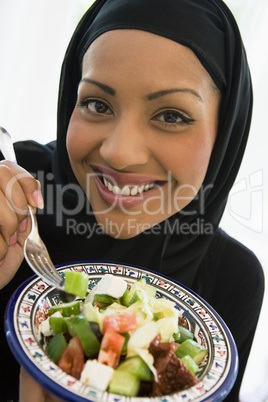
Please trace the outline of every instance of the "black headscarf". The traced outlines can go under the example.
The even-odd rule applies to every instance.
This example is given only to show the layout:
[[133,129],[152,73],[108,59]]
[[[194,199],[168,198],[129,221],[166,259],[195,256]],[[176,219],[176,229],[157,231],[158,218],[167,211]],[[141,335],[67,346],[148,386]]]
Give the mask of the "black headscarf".
[[[81,63],[86,50],[97,37],[106,31],[118,29],[139,29],[163,36],[191,48],[210,75],[222,94],[217,137],[203,185],[206,189],[205,198],[201,207],[199,193],[195,198],[183,211],[179,212],[160,224],[156,230],[147,231],[131,239],[121,240],[111,238],[107,235],[94,235],[90,240],[94,248],[94,258],[107,259],[140,265],[171,276],[191,288],[195,275],[217,229],[227,201],[228,194],[233,184],[243,157],[250,126],[252,105],[252,92],[250,75],[244,48],[237,25],[229,9],[221,0],[97,0],[82,18],[71,40],[64,59],[59,90],[57,151],[54,161],[54,175],[59,183],[76,183],[69,161],[66,146],[66,134],[70,118],[76,102],[77,89],[81,76]],[[95,218],[85,214],[82,219],[95,225]],[[190,233],[183,234],[179,229],[185,227],[186,223]],[[207,223],[213,228],[213,233],[205,230]]]

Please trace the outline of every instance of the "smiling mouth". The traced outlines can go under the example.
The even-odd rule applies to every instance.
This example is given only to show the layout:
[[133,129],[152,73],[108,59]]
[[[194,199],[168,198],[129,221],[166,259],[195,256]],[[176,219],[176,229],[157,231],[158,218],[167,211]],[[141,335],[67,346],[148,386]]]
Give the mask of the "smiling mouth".
[[131,196],[135,196],[143,193],[156,187],[160,187],[158,186],[160,185],[155,182],[139,185],[125,185],[122,187],[116,184],[115,185],[111,183],[111,182],[104,177],[103,178],[103,183],[107,189],[111,192],[116,195]]
[[163,186],[167,182],[163,180],[148,181],[150,180],[139,182],[128,183],[126,182],[126,178],[123,180],[118,180],[105,172],[99,170],[94,167],[93,169],[101,182],[107,190],[115,195],[127,197],[133,196],[140,196],[149,191]]

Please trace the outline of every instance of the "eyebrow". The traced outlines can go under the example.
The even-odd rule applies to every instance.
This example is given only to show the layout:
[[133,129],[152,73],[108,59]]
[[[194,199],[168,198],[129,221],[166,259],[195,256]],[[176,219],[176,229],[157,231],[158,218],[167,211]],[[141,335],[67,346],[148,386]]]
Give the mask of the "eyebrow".
[[146,97],[147,100],[154,100],[160,97],[164,96],[168,94],[180,92],[186,93],[190,93],[197,97],[197,98],[203,102],[203,100],[201,96],[194,90],[186,88],[170,88],[172,89],[163,90],[149,94]]
[[114,96],[116,95],[116,90],[111,87],[98,81],[97,81],[90,79],[86,78],[82,78],[80,82],[84,82],[95,85],[101,89],[108,94]]
[[[181,92],[186,93],[190,93],[197,97],[197,98],[203,102],[203,100],[201,96],[194,90],[186,88],[170,88],[172,89],[163,90],[159,91],[146,95],[146,99],[150,101],[169,94],[174,93]],[[113,88],[109,86],[98,81],[86,78],[82,78],[80,82],[80,83],[84,82],[95,85],[101,89],[108,94],[114,96],[116,95],[116,90]]]

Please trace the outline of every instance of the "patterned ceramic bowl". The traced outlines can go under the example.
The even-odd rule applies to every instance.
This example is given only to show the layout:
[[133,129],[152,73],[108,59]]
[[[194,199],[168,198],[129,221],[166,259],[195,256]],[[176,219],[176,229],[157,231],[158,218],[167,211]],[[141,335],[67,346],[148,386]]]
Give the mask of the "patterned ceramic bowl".
[[156,287],[158,297],[163,297],[175,302],[177,307],[187,321],[190,329],[194,334],[197,341],[208,349],[208,355],[197,374],[199,381],[196,385],[185,390],[165,397],[151,398],[140,397],[132,398],[99,391],[83,384],[60,369],[49,359],[42,348],[38,328],[40,322],[46,314],[51,305],[58,304],[60,300],[58,292],[41,279],[36,277],[32,278],[20,286],[11,298],[7,307],[5,319],[6,336],[11,349],[18,362],[38,381],[43,384],[45,388],[64,400],[80,402],[86,401],[125,402],[147,402],[151,400],[155,402],[190,401],[223,401],[230,391],[236,378],[238,366],[238,357],[236,348],[232,335],[219,315],[203,300],[187,288],[163,276],[151,271],[132,266],[110,263],[88,261],[70,264],[58,267],[59,272],[63,274],[65,270],[72,270],[86,272],[89,276],[89,292],[106,273],[120,276],[130,284],[142,277],[146,278],[147,282]]

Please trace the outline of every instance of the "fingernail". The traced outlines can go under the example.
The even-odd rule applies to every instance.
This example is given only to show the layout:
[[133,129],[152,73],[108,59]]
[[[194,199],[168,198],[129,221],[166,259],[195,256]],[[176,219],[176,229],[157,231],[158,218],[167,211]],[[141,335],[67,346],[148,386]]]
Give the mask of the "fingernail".
[[25,219],[19,224],[18,231],[21,233],[25,231],[26,231],[28,224],[28,222],[27,218]]
[[44,207],[44,202],[42,194],[40,190],[35,190],[33,194],[33,198],[35,203],[38,208],[43,209]]
[[11,236],[9,244],[10,246],[14,246],[16,244],[17,240],[17,231]]

